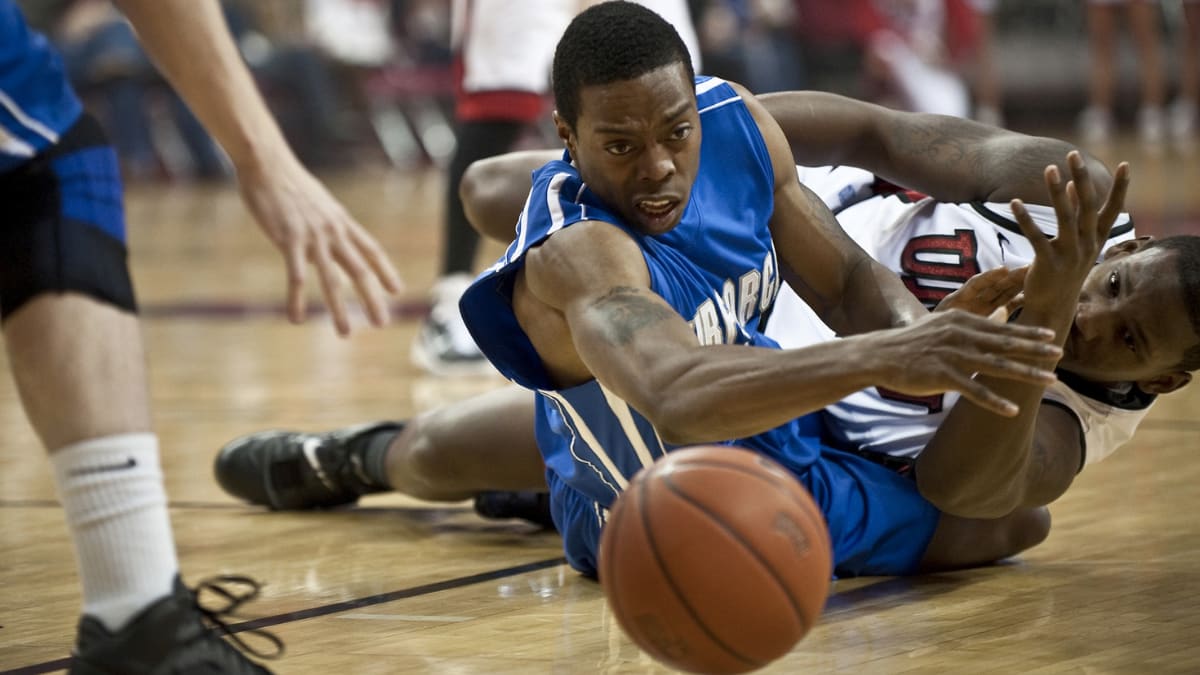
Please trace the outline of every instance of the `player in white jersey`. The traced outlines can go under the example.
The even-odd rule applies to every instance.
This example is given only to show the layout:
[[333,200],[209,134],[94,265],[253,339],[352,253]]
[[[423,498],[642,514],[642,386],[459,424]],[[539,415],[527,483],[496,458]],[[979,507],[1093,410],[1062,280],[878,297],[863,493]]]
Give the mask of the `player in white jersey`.
[[[1022,267],[1031,263],[1035,252],[1021,231],[1007,202],[947,203],[899,189],[864,170],[843,166],[839,167],[799,168],[800,179],[832,208],[845,230],[873,257],[900,275],[913,293],[931,308],[970,278],[987,269]],[[916,398],[872,387],[852,395],[825,409],[828,431],[842,448],[915,460],[959,397],[955,392]],[[1077,418],[1084,433],[1086,450],[1080,466],[1102,460],[1127,441],[1149,408],[1154,397],[1102,386],[1062,372],[1059,381],[1046,389],[1045,401],[1065,407]],[[783,287],[766,330],[785,347],[799,347],[837,338],[790,288]],[[1057,223],[1052,207],[1031,204],[1026,207],[1041,230],[1051,236],[1057,233]],[[1135,239],[1132,220],[1124,213],[1114,224],[1104,248]]]
[[[960,402],[945,421],[908,402],[899,423],[913,439],[924,433],[934,457],[970,455],[965,466],[945,461],[928,464],[928,472],[961,476],[978,476],[993,483],[965,482],[965,496],[952,492],[943,502],[971,517],[955,518],[954,539],[961,548],[939,559],[948,567],[966,558],[977,543],[1002,538],[1016,551],[1040,541],[1049,530],[1045,505],[1069,486],[1085,456],[1092,461],[1112,450],[1139,418],[1131,402],[1182,387],[1200,363],[1195,315],[1190,311],[1200,290],[1200,237],[1182,237],[1156,244],[1132,237],[1127,215],[1116,220],[1102,265],[1083,262],[1092,272],[1065,308],[1065,355],[1059,365],[1060,377],[1074,386],[1023,392],[1022,415],[1009,421],[995,416],[1001,431],[961,441],[963,427],[985,429],[991,422]],[[760,97],[790,137],[798,160],[816,163],[854,163],[939,196],[941,202],[905,194],[889,196],[872,174],[843,168],[804,170],[803,175],[865,246],[896,271],[910,275],[910,287],[932,304],[979,269],[1028,262],[1047,241],[1030,242],[1021,232],[1054,231],[1050,208],[1025,207],[1034,222],[1018,228],[1006,198],[1048,202],[1042,167],[1065,156],[1071,145],[1053,139],[1035,138],[952,118],[896,112],[826,94],[791,93]],[[484,490],[531,490],[541,479],[541,465],[534,447],[531,398],[520,390],[501,390],[419,416],[407,424],[386,423],[321,434],[274,432],[252,434],[225,446],[217,461],[218,479],[226,490],[250,502],[286,509],[349,503],[368,492],[391,488],[425,499],[466,499]],[[534,152],[491,160],[473,167],[463,187],[473,219],[488,236],[502,237],[522,204],[528,169],[543,161]],[[975,455],[989,456],[988,443],[1009,453],[1008,442],[1034,461],[998,485],[993,474],[970,467]],[[799,322],[801,316],[785,302],[777,305],[771,331],[779,340],[778,326]],[[1088,178],[1097,194],[1112,180],[1104,166],[1092,160]],[[1157,314],[1147,314],[1146,293],[1154,293]],[[1062,182],[1052,182],[1057,199],[1064,195]],[[535,496],[526,514],[538,517]],[[993,492],[1006,501],[987,503]],[[306,460],[300,448],[316,450]],[[1019,485],[1014,505],[1010,492]]]

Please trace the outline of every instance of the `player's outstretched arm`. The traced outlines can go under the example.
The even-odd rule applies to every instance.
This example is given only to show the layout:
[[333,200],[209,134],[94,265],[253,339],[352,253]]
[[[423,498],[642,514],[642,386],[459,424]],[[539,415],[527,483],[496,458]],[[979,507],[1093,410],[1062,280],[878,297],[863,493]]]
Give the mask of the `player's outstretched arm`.
[[1021,326],[999,326],[960,311],[927,315],[911,326],[788,351],[732,345],[701,346],[692,327],[650,288],[649,274],[637,245],[622,230],[599,221],[586,221],[563,230],[529,252],[514,288],[513,304],[517,317],[559,387],[573,386],[593,378],[647,417],[667,443],[687,444],[736,439],[760,433],[829,404],[872,383],[915,394],[957,390],[1001,412],[1007,404],[970,380],[969,373],[980,372],[1043,383],[1052,381],[1053,374],[1026,366],[1023,361],[1059,354],[1046,330]]
[[[1014,418],[1001,418],[965,400],[956,404],[917,460],[916,477],[923,495],[942,510],[953,515],[976,518],[999,518],[1022,506],[1038,506],[1054,499],[1067,487],[1080,465],[1083,437],[1073,416],[1052,406],[1040,405],[1044,390],[1039,384],[1004,381],[982,374],[975,380],[1017,404],[1021,412]],[[1088,176],[1088,168],[1080,154],[1072,152],[1066,161],[1072,180],[1065,182],[1056,164],[1044,170],[1044,185],[1057,216],[1060,235],[1050,241],[1038,229],[1018,200],[1012,207],[1022,230],[1035,247],[1035,258],[1026,275],[1024,307],[1015,322],[1054,330],[1059,347],[1064,343],[1074,317],[1081,285],[1095,262],[1112,225],[1122,209],[1129,178],[1128,165],[1119,165],[1103,205]],[[1044,357],[1034,365],[1051,370],[1058,360]]]
[[388,319],[387,294],[399,291],[401,284],[397,272],[377,242],[296,159],[262,99],[229,34],[216,0],[113,0],[131,21],[150,56],[235,164],[243,199],[268,237],[283,252],[287,268],[289,317],[294,321],[303,321],[307,264],[315,265],[318,279],[338,332],[344,335],[351,329],[342,294],[339,267],[351,280],[373,324],[383,325]]
[[[1041,173],[1045,165],[1056,164],[1063,173],[1068,170],[1063,158],[1076,147],[1059,139],[1030,136],[956,117],[898,111],[829,93],[806,91],[793,91],[760,95],[759,101],[781,126],[800,164],[811,166],[843,164],[864,168],[899,185],[926,193],[942,201],[1006,201],[1016,198],[1030,203],[1047,204]],[[1101,161],[1084,153],[1095,192],[1105,194],[1111,184],[1111,174]]]

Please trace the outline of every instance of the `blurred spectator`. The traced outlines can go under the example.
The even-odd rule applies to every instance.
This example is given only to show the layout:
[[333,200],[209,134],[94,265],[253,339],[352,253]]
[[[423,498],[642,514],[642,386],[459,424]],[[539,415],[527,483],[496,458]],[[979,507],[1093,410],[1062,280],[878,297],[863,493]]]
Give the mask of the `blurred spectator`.
[[977,44],[975,49],[971,80],[975,98],[973,117],[978,121],[998,127],[1006,126],[1002,108],[1002,88],[996,60],[995,29],[994,17],[998,0],[970,0],[969,4],[978,17],[977,28]]
[[801,89],[806,87],[802,54],[797,45],[797,12],[794,0],[710,0],[693,4],[696,24],[707,73],[737,81],[756,93]]
[[979,29],[977,17],[965,0],[845,0],[836,4],[821,0],[799,0],[801,32],[807,40],[824,41],[847,40],[856,45],[862,56],[862,71],[868,82],[868,90],[861,95],[898,108],[966,117],[970,111],[968,89],[959,71],[966,67],[977,44]]
[[153,131],[156,127],[152,111],[158,104],[164,108],[176,138],[183,143],[183,162],[187,165],[177,169],[194,177],[215,178],[227,175],[223,159],[215,145],[179,97],[165,83],[144,54],[128,23],[106,0],[74,0],[41,7],[35,15],[61,50],[65,67],[73,85],[88,102],[109,132],[121,158],[123,169],[130,179],[162,178],[169,173],[158,152]]
[[1173,137],[1179,142],[1188,142],[1194,139],[1200,119],[1198,119],[1200,107],[1200,0],[1183,0],[1184,23],[1180,49],[1179,93],[1170,110],[1170,125]]
[[[344,106],[344,98],[327,61],[308,36],[308,28],[314,20],[305,13],[314,3],[298,0],[226,0],[223,4],[231,33],[297,156],[307,167],[320,169],[341,166],[350,159],[345,147],[352,136],[341,121],[340,114]],[[325,37],[334,34],[335,28],[326,27]],[[387,27],[385,22],[377,28],[386,35]],[[377,15],[376,20],[383,21],[383,15]]]
[[1089,103],[1079,116],[1079,129],[1085,143],[1095,144],[1107,142],[1113,133],[1117,72],[1116,66],[1118,17],[1123,12],[1137,53],[1140,93],[1140,101],[1137,124],[1140,138],[1145,143],[1158,146],[1163,141],[1165,132],[1164,104],[1166,80],[1160,48],[1159,4],[1157,0],[1087,0],[1087,22],[1089,37],[1090,74],[1089,83]]

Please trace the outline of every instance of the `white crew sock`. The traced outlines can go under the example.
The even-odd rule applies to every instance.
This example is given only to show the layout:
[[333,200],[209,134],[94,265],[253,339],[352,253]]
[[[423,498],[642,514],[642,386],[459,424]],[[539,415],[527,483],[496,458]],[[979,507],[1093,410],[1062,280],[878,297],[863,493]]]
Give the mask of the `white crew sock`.
[[75,548],[83,593],[84,613],[96,618],[112,631],[118,630],[143,608],[171,592],[178,568],[158,454],[158,439],[153,433],[131,433],[92,439],[64,447],[50,454],[58,489]]

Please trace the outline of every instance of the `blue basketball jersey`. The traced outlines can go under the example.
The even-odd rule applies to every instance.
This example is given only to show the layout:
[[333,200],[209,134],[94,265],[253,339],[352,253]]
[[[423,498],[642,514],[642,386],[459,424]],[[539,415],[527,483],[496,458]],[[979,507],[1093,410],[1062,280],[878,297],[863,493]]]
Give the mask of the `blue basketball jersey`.
[[17,166],[58,141],[60,134],[71,126],[82,112],[82,106],[68,83],[60,57],[44,36],[31,30],[13,0],[0,0],[0,171]]
[[[703,135],[700,168],[680,223],[667,233],[649,237],[625,225],[596,198],[567,159],[549,163],[533,173],[533,186],[517,225],[517,236],[502,258],[470,287],[460,302],[464,320],[482,351],[505,376],[539,393],[536,433],[547,466],[568,484],[597,502],[599,519],[635,473],[673,447],[663,442],[647,419],[595,380],[565,389],[554,388],[534,348],[518,324],[511,306],[513,281],[527,251],[560,230],[582,221],[597,220],[618,226],[640,245],[654,291],[690,323],[700,344],[741,344],[779,348],[760,332],[760,316],[773,302],[781,282],[768,222],[773,210],[774,176],[768,151],[755,121],[735,90],[721,79],[698,77],[695,84]],[[729,439],[733,443],[760,450],[800,473],[819,456],[817,420],[807,417],[750,439]]]

